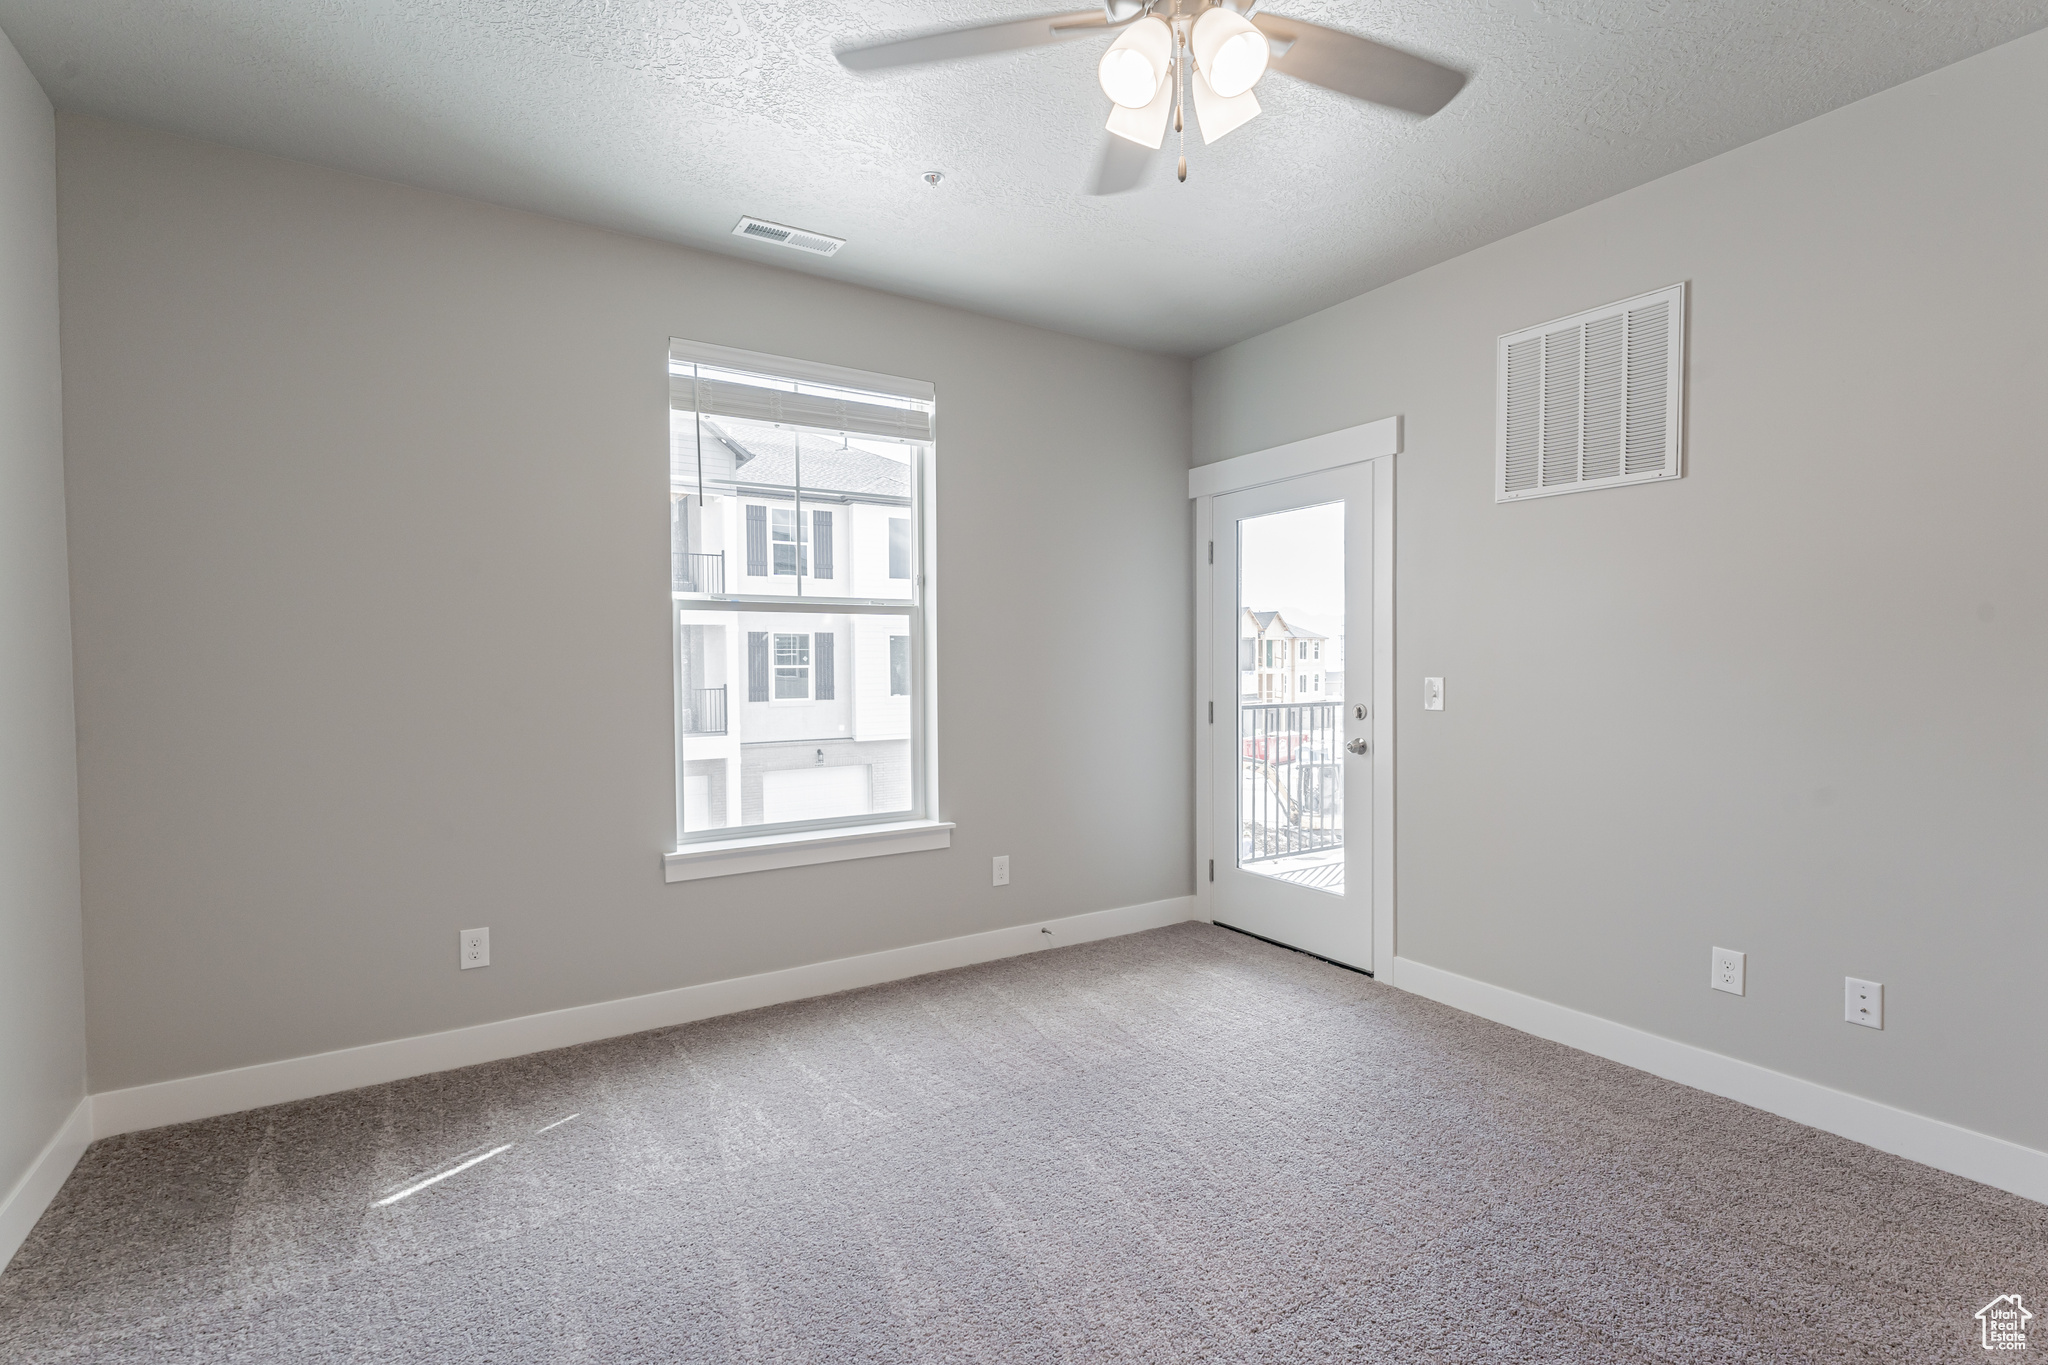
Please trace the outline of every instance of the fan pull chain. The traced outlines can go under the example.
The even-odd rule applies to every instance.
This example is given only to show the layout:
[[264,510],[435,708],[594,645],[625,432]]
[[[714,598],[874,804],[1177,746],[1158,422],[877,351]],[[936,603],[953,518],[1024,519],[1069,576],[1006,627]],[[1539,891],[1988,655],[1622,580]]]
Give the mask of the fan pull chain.
[[1177,35],[1181,51],[1175,63],[1174,76],[1176,85],[1175,96],[1175,128],[1179,153],[1177,173],[1179,182],[1184,183],[1187,177],[1187,163],[1185,154],[1184,109],[1185,75],[1187,60],[1187,39],[1184,31]]

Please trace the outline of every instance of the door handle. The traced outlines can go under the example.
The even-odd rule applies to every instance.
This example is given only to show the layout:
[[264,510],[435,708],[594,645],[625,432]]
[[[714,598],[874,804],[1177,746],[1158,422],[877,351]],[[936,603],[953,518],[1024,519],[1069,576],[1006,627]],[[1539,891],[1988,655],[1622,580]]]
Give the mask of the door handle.
[[1347,751],[1355,755],[1365,755],[1368,751],[1368,742],[1362,738],[1357,738],[1349,741],[1345,746]]

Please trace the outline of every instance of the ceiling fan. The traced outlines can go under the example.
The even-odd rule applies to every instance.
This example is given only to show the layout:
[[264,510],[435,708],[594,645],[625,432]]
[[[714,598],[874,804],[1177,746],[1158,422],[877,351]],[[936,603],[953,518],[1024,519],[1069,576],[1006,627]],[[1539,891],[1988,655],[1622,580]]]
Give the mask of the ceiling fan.
[[1269,69],[1357,99],[1424,116],[1435,114],[1459,92],[1466,75],[1420,57],[1340,30],[1259,11],[1260,0],[1104,0],[1102,8],[959,29],[836,52],[843,67],[866,72],[1037,47],[1119,30],[1097,67],[1099,83],[1112,104],[1104,150],[1090,193],[1113,194],[1135,187],[1150,153],[1161,149],[1170,126],[1179,139],[1178,179],[1186,181],[1185,107],[1190,101],[1204,143],[1212,143],[1262,112],[1252,89]]

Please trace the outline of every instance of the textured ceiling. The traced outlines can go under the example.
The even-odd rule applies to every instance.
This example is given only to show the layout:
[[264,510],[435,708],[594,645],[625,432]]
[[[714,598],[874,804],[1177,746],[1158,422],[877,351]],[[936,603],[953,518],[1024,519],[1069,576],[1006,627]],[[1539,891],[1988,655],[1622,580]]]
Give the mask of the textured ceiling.
[[[676,241],[1150,349],[1198,355],[2048,24],[2048,0],[1272,0],[1274,10],[1384,40],[1473,73],[1465,91],[1437,117],[1421,122],[1272,75],[1259,87],[1266,114],[1211,148],[1190,136],[1190,181],[1179,186],[1163,153],[1136,192],[1100,200],[1083,195],[1108,107],[1093,79],[1104,37],[950,65],[856,77],[836,65],[834,46],[1080,6],[1022,0],[210,0],[0,0],[0,22],[58,105]],[[728,235],[743,212],[849,238],[838,257],[821,261]]]

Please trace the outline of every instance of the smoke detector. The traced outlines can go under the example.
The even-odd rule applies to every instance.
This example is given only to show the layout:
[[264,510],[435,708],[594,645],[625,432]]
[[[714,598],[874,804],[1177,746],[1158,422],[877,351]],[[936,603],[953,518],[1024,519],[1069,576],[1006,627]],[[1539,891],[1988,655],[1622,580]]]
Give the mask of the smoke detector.
[[847,243],[843,239],[751,217],[741,217],[732,234],[822,256],[832,256]]

